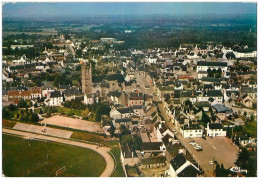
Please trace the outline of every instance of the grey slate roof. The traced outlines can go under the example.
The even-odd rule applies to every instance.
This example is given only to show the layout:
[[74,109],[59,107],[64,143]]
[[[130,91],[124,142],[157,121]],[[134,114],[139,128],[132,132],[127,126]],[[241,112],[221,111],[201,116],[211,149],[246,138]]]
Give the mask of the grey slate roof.
[[162,145],[162,142],[144,142],[146,143],[142,143],[142,149],[145,150],[160,150],[160,146]]
[[63,94],[67,96],[76,95],[82,95],[83,93],[79,90],[76,88],[72,88],[70,89],[65,89],[67,90],[63,91]]
[[170,163],[175,171],[179,169],[187,160],[183,153],[179,153],[181,154],[178,154],[175,158],[170,161]]
[[179,173],[178,174],[177,176],[180,177],[197,177],[198,174],[199,176],[200,172],[201,171],[199,171],[194,167],[191,165],[188,166]]
[[60,91],[52,91],[54,92],[50,92],[50,98],[62,97],[62,95]]
[[223,96],[220,90],[207,90],[209,91],[204,91],[203,96],[210,97],[216,97]]
[[223,105],[219,104],[216,104],[212,106],[215,110],[216,109],[217,112],[220,113],[232,113],[233,112],[232,109],[229,108]]
[[115,123],[119,123],[130,122],[133,120],[129,118],[124,118],[122,119],[117,119],[116,118]]
[[241,93],[257,93],[257,88],[247,87],[241,87]]
[[122,114],[129,113],[133,113],[133,111],[131,107],[126,107],[128,108],[119,108],[116,110]]
[[211,123],[210,125],[209,123],[209,128],[212,129],[223,129],[223,128],[222,124],[218,123]]
[[197,130],[203,129],[197,124],[191,124],[188,126],[189,125],[184,125],[182,129],[185,130],[194,130],[199,129]]
[[159,130],[161,133],[162,134],[169,128],[163,123],[162,122],[162,126]]
[[227,62],[210,62],[202,61],[198,61],[197,66],[218,66],[227,67]]

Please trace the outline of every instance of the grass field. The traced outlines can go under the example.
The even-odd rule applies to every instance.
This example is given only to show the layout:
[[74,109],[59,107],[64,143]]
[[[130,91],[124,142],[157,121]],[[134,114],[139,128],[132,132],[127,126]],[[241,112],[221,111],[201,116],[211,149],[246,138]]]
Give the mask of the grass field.
[[2,119],[2,126],[12,128],[15,126],[17,122],[8,120]]
[[87,132],[85,132],[73,131],[73,133],[71,137],[71,138],[84,140],[87,141],[103,144],[104,144],[111,147],[114,146],[118,145],[119,143],[119,141],[117,140],[108,140],[102,136],[100,135],[95,134]]
[[77,116],[81,116],[82,111],[81,110],[73,109],[62,107],[56,107],[56,108],[58,112],[58,113],[63,114],[70,116],[76,115]]
[[73,146],[66,145],[50,142],[46,142],[34,140],[25,139],[18,137],[3,134],[2,139],[3,152],[2,153],[2,164],[3,172],[6,176],[13,177],[54,177],[56,170],[64,166],[66,167],[66,170],[58,176],[69,177],[96,177],[101,175],[105,168],[106,164],[104,158],[99,154],[92,150]]
[[112,177],[125,177],[125,174],[123,168],[121,164],[120,157],[120,150],[121,152],[120,148],[113,148],[110,152],[115,156],[117,165],[116,169],[112,175]]
[[257,137],[257,122],[255,121],[251,121],[253,122],[249,122],[245,125],[244,129],[245,127],[245,132],[249,134],[249,135],[253,137]]

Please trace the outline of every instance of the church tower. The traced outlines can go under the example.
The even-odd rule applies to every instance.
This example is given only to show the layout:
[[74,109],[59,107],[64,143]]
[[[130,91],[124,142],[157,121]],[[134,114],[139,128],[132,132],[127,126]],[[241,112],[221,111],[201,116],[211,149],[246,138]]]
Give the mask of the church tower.
[[92,68],[90,63],[90,66],[85,63],[86,62],[81,62],[81,66],[82,78],[82,92],[87,95],[92,93]]

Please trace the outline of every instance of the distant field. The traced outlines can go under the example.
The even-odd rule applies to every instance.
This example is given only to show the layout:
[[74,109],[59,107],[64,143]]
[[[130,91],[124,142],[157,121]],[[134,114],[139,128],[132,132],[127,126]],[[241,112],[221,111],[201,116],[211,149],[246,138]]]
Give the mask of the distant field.
[[56,35],[59,33],[55,32],[22,32],[8,31],[3,31],[3,36],[11,35],[20,34],[36,35],[43,35],[47,36],[52,35]]
[[64,166],[66,167],[66,170],[58,176],[69,177],[97,177],[101,175],[105,168],[106,164],[104,158],[100,155],[92,150],[83,148],[60,144],[51,142],[47,142],[32,140],[25,139],[18,137],[3,134],[2,139],[3,149],[2,158],[3,166],[2,164],[3,172],[6,176],[13,177],[55,177],[55,171]]

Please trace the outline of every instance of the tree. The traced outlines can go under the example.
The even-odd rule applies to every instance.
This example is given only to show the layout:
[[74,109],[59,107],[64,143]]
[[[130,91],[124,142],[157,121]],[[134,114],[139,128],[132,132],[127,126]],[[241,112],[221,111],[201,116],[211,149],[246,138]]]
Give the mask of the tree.
[[27,104],[25,100],[21,99],[20,100],[17,106],[20,108],[26,108],[27,106]]
[[210,122],[210,117],[206,114],[207,113],[203,111],[202,116],[202,122],[207,124],[208,123]]
[[76,55],[81,57],[82,55],[82,49],[77,49],[76,51]]
[[213,76],[212,71],[210,68],[208,70],[207,68],[208,77],[212,77]]
[[121,125],[120,127],[121,135],[130,135],[131,133],[131,132],[125,125]]
[[2,112],[3,118],[9,118],[10,117],[10,113],[8,111],[5,107],[3,107]]
[[227,177],[229,172],[227,171],[229,170],[225,169],[223,164],[221,164],[221,166],[217,163],[215,171],[216,176],[219,177]]
[[64,36],[65,40],[67,40],[71,39],[71,38],[70,34],[67,34],[67,32]]
[[83,110],[81,114],[83,119],[87,119],[89,115],[89,112],[90,114],[89,108],[85,108],[87,109]]
[[38,114],[34,113],[32,114],[31,115],[31,120],[29,121],[34,122],[38,122],[39,120]]
[[134,140],[133,147],[134,150],[140,150],[141,148],[142,143],[142,139],[137,135],[133,135]]
[[43,114],[43,110],[41,108],[39,111],[39,114]]
[[130,135],[125,135],[121,136],[121,141],[122,145],[133,145],[134,142],[134,138]]
[[251,121],[254,121],[254,115],[252,114],[250,118]]
[[238,153],[238,157],[235,163],[238,167],[240,167],[244,169],[245,168],[247,168],[247,164],[250,157],[249,152],[246,148],[242,148],[240,152]]
[[10,104],[8,107],[9,110],[11,111],[15,111],[16,108],[14,104]]
[[187,106],[191,107],[192,109],[192,103],[189,99],[187,100],[183,103]]

